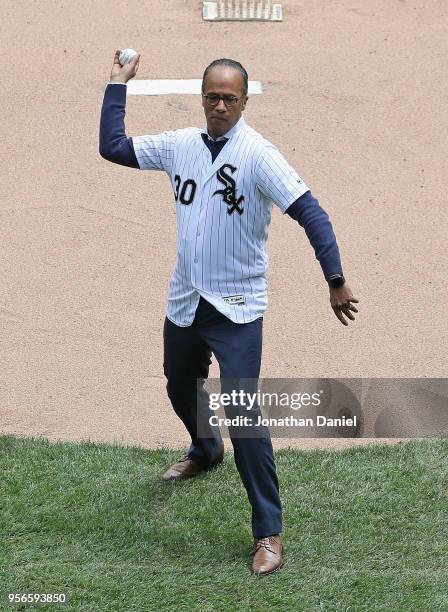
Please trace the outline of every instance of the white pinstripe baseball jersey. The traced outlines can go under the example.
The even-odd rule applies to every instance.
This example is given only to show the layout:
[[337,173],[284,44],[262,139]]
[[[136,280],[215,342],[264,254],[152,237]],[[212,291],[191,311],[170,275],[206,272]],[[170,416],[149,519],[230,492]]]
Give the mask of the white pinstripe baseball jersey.
[[203,141],[201,134],[208,133],[206,128],[188,128],[151,135],[133,137],[134,150],[141,170],[164,170],[170,178],[175,195],[177,226],[177,261],[172,275],[168,298],[167,317],[178,326],[188,326],[192,324],[200,296],[207,300],[219,311],[236,323],[250,322],[261,316],[267,307],[267,279],[268,259],[265,247],[267,239],[272,207],[275,202],[283,214],[292,203],[309,189],[275,146],[250,127],[242,116],[236,125],[224,135],[228,140],[213,163],[210,151]]

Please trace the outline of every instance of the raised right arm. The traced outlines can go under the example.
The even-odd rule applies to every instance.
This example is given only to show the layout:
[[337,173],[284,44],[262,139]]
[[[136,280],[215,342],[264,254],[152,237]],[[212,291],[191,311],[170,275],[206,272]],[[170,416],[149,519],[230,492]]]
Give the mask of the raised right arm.
[[134,77],[138,69],[140,55],[135,56],[130,62],[122,66],[119,62],[120,50],[116,50],[109,83],[106,88],[101,112],[99,138],[99,152],[102,157],[109,161],[125,166],[143,170],[163,170],[170,174],[172,167],[176,137],[176,133],[172,131],[166,131],[159,134],[130,137],[126,137],[124,120],[125,114],[127,82]]
[[106,88],[101,112],[99,138],[99,153],[106,160],[125,166],[139,169],[139,165],[136,157],[132,139],[126,137],[124,119],[125,115],[126,93],[127,88],[126,83],[116,82],[110,82]]
[[116,50],[110,76],[110,81],[106,88],[101,111],[99,138],[99,152],[102,157],[111,162],[130,167],[139,168],[133,145],[132,138],[126,138],[124,119],[125,113],[127,82],[137,74],[141,54],[137,54],[129,63],[121,65],[119,60],[120,50]]

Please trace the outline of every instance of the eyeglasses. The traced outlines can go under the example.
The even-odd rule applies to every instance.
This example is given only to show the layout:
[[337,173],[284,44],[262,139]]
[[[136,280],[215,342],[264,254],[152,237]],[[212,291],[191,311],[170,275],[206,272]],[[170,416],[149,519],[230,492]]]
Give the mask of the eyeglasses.
[[205,98],[208,105],[212,107],[217,106],[221,98],[224,102],[224,103],[227,108],[234,107],[238,102],[241,98],[232,95],[228,95],[220,96],[216,94],[202,94],[203,98]]

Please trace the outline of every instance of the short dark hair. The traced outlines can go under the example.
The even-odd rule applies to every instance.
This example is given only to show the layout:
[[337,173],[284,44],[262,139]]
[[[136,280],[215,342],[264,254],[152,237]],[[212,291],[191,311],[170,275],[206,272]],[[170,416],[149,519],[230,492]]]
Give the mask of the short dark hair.
[[242,65],[242,64],[234,60],[226,58],[222,58],[212,61],[206,68],[203,75],[202,84],[202,92],[204,92],[205,81],[210,70],[217,66],[221,65],[230,67],[240,72],[242,76],[243,80],[243,95],[247,95],[248,91],[248,75],[246,69]]

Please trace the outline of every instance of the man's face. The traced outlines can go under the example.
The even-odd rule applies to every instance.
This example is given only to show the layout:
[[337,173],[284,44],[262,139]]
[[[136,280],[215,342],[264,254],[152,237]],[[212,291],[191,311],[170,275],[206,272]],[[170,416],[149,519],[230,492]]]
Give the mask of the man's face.
[[239,71],[228,66],[219,65],[211,69],[207,76],[204,86],[203,94],[209,95],[214,94],[221,96],[233,96],[239,99],[236,103],[226,105],[222,98],[214,107],[209,103],[206,98],[202,97],[202,104],[207,122],[207,127],[210,135],[216,138],[223,135],[233,127],[238,122],[245,107],[248,97],[243,95],[243,77]]

